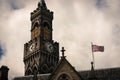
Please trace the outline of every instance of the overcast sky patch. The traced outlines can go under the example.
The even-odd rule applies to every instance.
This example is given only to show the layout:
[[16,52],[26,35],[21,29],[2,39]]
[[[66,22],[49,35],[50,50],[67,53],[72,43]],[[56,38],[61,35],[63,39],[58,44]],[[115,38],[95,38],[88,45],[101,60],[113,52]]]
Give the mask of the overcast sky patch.
[[112,39],[114,44],[117,46],[119,45],[120,47],[120,39],[119,41],[120,35],[120,27],[117,23],[113,28],[112,30],[113,34],[113,39]]

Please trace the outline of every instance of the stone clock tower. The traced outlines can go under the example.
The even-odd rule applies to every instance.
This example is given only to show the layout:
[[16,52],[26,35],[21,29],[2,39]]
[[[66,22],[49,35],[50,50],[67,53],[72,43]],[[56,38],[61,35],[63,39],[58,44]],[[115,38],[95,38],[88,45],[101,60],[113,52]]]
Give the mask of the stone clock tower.
[[32,12],[31,15],[31,40],[29,41],[25,44],[24,45],[24,57],[25,71],[25,75],[32,75],[36,73],[37,74],[42,74],[51,73],[55,68],[59,60],[59,43],[53,41],[52,36],[52,29],[53,31],[52,27],[53,13],[54,12],[52,12],[48,9],[47,8],[47,7],[44,0],[41,0],[38,4],[38,5],[37,9]]

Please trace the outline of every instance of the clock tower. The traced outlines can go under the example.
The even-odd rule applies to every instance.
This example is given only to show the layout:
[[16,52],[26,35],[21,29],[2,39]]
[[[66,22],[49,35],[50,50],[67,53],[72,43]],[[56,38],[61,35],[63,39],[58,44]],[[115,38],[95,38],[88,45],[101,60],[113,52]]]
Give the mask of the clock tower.
[[52,33],[53,29],[52,28],[53,12],[48,9],[44,0],[41,0],[38,4],[38,5],[37,9],[32,12],[31,15],[31,40],[29,41],[25,44],[24,45],[24,57],[23,61],[24,59],[25,69],[25,75],[33,75],[34,73],[38,74],[42,74],[51,73],[55,68],[59,60],[59,44],[58,42],[54,42],[52,38]]

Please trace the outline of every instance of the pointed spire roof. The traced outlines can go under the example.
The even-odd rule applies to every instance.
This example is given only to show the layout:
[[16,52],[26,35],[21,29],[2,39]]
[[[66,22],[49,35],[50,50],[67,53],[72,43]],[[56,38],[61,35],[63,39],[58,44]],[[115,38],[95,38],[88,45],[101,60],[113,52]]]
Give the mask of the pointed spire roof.
[[47,7],[45,1],[46,0],[40,0],[39,4],[38,2],[38,7],[40,7],[42,9],[47,9]]
[[93,64],[95,63],[91,62],[91,70],[88,75],[88,79],[91,80],[93,79],[96,80],[96,76]]
[[93,61],[92,63],[91,61],[91,71],[94,71]]
[[[79,77],[79,80],[83,80],[82,76],[76,71],[76,70],[69,62],[65,57],[64,55],[62,58],[61,56],[61,59],[58,63],[55,69],[50,76],[49,80],[52,80],[56,77],[54,76],[60,75],[58,74],[62,72],[61,71],[65,72],[66,73],[70,73],[70,76],[71,74],[72,76],[71,72],[72,73],[74,74],[75,72],[75,75]],[[63,69],[63,67],[65,67],[66,65],[68,69]],[[64,50],[64,49],[63,48],[63,50]]]

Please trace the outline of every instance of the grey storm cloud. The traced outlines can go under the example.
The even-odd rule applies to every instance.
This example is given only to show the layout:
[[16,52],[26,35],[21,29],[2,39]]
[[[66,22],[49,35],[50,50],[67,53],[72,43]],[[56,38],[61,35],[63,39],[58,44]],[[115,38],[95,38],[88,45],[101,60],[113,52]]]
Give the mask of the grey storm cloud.
[[0,60],[3,55],[3,48],[1,46],[0,44]]
[[97,8],[103,8],[107,7],[107,3],[106,0],[96,0],[96,4]]
[[[101,53],[95,53],[94,52],[95,56],[96,69],[101,68],[120,67],[120,61],[119,57],[120,57],[119,51],[120,47],[120,39],[119,41],[120,33],[120,17],[119,12],[120,14],[119,5],[120,1],[118,0],[45,0],[48,8],[54,12],[53,31],[53,37],[55,41],[59,41],[60,43],[60,47],[64,46],[66,50],[65,54],[72,65],[78,70],[83,70],[90,69],[90,63],[92,59],[91,52],[91,41],[95,44],[101,45],[105,46],[105,52]],[[1,58],[0,63],[0,65],[7,65],[10,69],[9,78],[11,79],[15,77],[16,76],[20,76],[24,75],[23,53],[24,42],[25,43],[30,40],[30,29],[31,25],[30,18],[30,12],[31,12],[35,9],[36,9],[39,0],[0,0],[0,42],[2,45],[4,52],[5,55]]]

